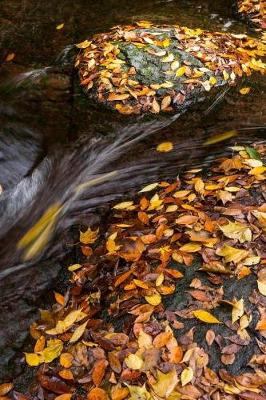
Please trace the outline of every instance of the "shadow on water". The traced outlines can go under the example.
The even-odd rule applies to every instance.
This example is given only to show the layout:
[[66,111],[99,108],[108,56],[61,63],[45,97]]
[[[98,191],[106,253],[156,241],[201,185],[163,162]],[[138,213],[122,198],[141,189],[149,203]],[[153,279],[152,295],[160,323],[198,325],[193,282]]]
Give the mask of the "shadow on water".
[[[8,358],[10,361],[25,339],[28,324],[34,317],[36,301],[56,276],[60,266],[54,257],[65,253],[64,240],[59,240],[63,231],[73,224],[81,222],[99,223],[104,215],[104,206],[113,200],[133,192],[141,185],[159,179],[174,177],[181,173],[187,165],[207,165],[214,157],[226,155],[230,144],[265,140],[266,105],[260,100],[266,89],[266,79],[255,75],[246,79],[244,84],[252,89],[249,96],[240,96],[238,87],[211,96],[208,101],[193,107],[188,113],[178,116],[166,116],[124,117],[90,104],[79,87],[72,67],[73,45],[94,33],[105,30],[116,24],[129,23],[139,19],[150,19],[155,22],[178,23],[194,27],[202,27],[207,29],[246,32],[246,26],[233,18],[229,0],[224,1],[172,0],[151,0],[130,2],[126,0],[104,0],[96,2],[82,0],[34,1],[2,0],[1,30],[0,34],[4,57],[13,51],[16,55],[14,61],[2,64],[0,80],[0,183],[4,190],[0,198],[0,289],[0,314],[10,316],[9,330],[1,317],[1,328],[0,349],[6,349],[1,362],[3,366]],[[24,264],[16,247],[17,241],[42,215],[53,203],[61,206],[53,244],[42,256],[42,261]],[[204,146],[206,138],[235,129],[239,135],[221,144]],[[157,144],[167,139],[174,143],[174,150],[164,155],[155,151]],[[96,185],[88,185],[77,193],[80,184],[103,177],[107,178]],[[64,23],[63,29],[56,31],[56,25]],[[18,325],[22,334],[16,335]],[[113,171],[118,171],[112,175],[107,174]]]

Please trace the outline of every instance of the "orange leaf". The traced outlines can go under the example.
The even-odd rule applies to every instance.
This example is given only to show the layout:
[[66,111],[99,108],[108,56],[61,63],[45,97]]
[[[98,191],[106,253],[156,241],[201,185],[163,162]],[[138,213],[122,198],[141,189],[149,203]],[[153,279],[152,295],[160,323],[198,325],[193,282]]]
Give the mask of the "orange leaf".
[[72,373],[71,370],[67,369],[66,369],[59,371],[59,376],[64,379],[67,380],[73,380],[74,378]]
[[195,223],[198,221],[198,217],[197,216],[189,215],[184,215],[182,216],[178,218],[177,218],[175,222],[178,224],[183,225],[187,225]]
[[60,362],[61,366],[63,366],[65,368],[70,368],[72,365],[73,358],[72,354],[68,353],[62,353],[60,356]]
[[164,269],[164,272],[172,277],[176,279],[182,278],[183,276],[183,275],[180,271],[173,269]]
[[154,338],[153,343],[154,347],[159,349],[160,348],[164,347],[169,341],[172,337],[172,332],[163,332],[159,334]]
[[179,346],[175,346],[175,347],[171,349],[170,354],[169,361],[176,364],[181,362],[181,361],[183,358],[183,351],[181,347]]
[[105,359],[100,359],[96,361],[93,368],[91,376],[92,376],[92,380],[95,386],[99,386],[101,383],[105,373],[106,368],[108,364],[107,360]]
[[87,399],[90,400],[108,400],[108,396],[105,390],[104,390],[100,388],[93,388],[88,394]]
[[0,384],[0,396],[4,396],[9,392],[11,391],[13,387],[13,383],[2,383],[4,384]]
[[127,279],[133,272],[133,270],[130,270],[118,276],[117,277],[114,283],[114,286],[117,287]]
[[266,330],[266,319],[261,319],[263,320],[260,320],[257,324],[255,329],[258,330]]

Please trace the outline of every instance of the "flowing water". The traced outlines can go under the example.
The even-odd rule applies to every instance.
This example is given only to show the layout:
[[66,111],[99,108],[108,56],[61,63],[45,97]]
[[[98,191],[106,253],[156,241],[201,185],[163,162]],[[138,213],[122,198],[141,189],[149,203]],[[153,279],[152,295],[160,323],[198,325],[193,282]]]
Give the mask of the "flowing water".
[[[58,249],[59,234],[74,223],[100,218],[100,208],[115,198],[122,197],[135,190],[141,185],[158,179],[177,176],[188,165],[205,165],[216,156],[228,154],[228,145],[235,143],[261,141],[265,140],[266,107],[263,98],[266,88],[266,79],[256,75],[245,80],[245,86],[250,86],[252,90],[249,96],[240,96],[238,88],[223,91],[183,115],[156,117],[124,117],[90,104],[78,86],[72,61],[75,54],[74,45],[95,33],[106,30],[115,25],[129,23],[142,19],[149,19],[156,23],[175,23],[208,29],[257,34],[248,30],[247,25],[234,19],[230,0],[208,0],[102,0],[97,2],[89,0],[37,0],[2,0],[0,19],[1,26],[0,37],[3,59],[9,54],[16,53],[13,62],[2,62],[0,80],[0,183],[4,192],[0,195],[0,287],[5,285],[7,289],[1,292],[2,313],[10,309],[10,302],[23,298],[30,282],[34,282],[32,271],[34,267],[40,279],[41,274],[35,262],[21,260],[25,254],[17,249],[17,243],[26,231],[37,222],[49,207],[57,205],[56,223],[45,239],[54,238],[42,257],[49,261],[62,252],[62,248]],[[235,129],[239,135],[225,142],[210,146],[203,145],[208,137]],[[56,273],[49,268],[36,284],[35,292],[45,288]],[[168,139],[174,143],[174,151],[165,155],[156,152],[156,144]],[[63,23],[64,27],[58,31],[55,27]],[[26,318],[22,311],[20,318]]]

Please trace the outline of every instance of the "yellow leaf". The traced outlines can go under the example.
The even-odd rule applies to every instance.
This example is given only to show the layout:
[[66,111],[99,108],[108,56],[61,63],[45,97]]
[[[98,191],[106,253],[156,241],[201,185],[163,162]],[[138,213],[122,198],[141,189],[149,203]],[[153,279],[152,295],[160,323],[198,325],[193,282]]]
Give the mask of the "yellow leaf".
[[193,375],[193,371],[191,367],[187,367],[189,368],[185,368],[182,372],[181,375],[180,379],[181,377],[181,385],[184,386],[191,382],[193,378],[194,374]]
[[161,302],[161,298],[160,294],[155,294],[151,295],[145,296],[145,300],[150,304],[154,306],[156,306],[160,304]]
[[120,249],[121,246],[116,244],[115,241],[115,240],[117,236],[117,232],[115,232],[109,236],[106,243],[106,247],[109,253],[113,253]]
[[119,203],[112,207],[115,209],[118,210],[126,210],[130,208],[132,208],[130,207],[134,204],[133,201],[127,201]]
[[91,41],[86,40],[78,44],[76,44],[76,46],[77,48],[84,49],[90,46],[91,45]]
[[251,89],[250,87],[244,87],[239,90],[240,94],[245,95],[249,93]]
[[156,280],[156,287],[160,286],[163,282],[164,280],[164,274],[162,273],[160,274],[159,274]]
[[34,367],[34,366],[38,366],[39,365],[41,361],[40,360],[40,356],[38,354],[34,353],[24,353],[26,358],[26,361],[28,365]]
[[214,324],[221,324],[221,322],[214,316],[208,312],[204,310],[197,310],[192,312],[195,317],[203,322]]
[[95,242],[97,239],[99,231],[99,228],[98,228],[94,231],[90,229],[90,226],[85,232],[81,232],[80,230],[80,242],[87,245],[87,244],[91,244]]
[[157,370],[157,381],[156,383],[151,385],[156,395],[161,398],[168,398],[168,397],[173,391],[178,382],[177,374],[175,369],[174,369],[169,372],[165,374],[163,373],[159,370]]
[[190,253],[197,252],[202,249],[201,248],[202,246],[198,243],[190,242],[192,243],[188,243],[182,246],[181,246],[179,250],[181,251]]
[[246,250],[235,248],[231,246],[224,244],[221,249],[216,250],[216,254],[225,258],[225,262],[233,262],[236,264],[243,260],[244,259],[248,256],[249,252]]
[[238,300],[240,301],[233,302],[232,315],[232,323],[235,323],[244,313],[244,300],[242,299]]
[[161,206],[163,202],[164,201],[159,198],[158,194],[155,194],[150,200],[150,204],[148,210],[150,211],[155,209],[159,209],[160,205]]
[[52,362],[55,358],[59,357],[63,349],[63,343],[61,340],[57,339],[50,339],[47,343],[47,347],[45,348],[41,354],[42,354],[44,362],[48,363]]
[[263,295],[266,296],[266,283],[259,281],[257,283],[259,292]]
[[147,192],[151,191],[156,188],[159,184],[157,183],[154,183],[150,184],[146,186],[139,191],[139,193]]
[[156,149],[159,152],[168,152],[172,150],[173,148],[173,143],[171,142],[163,142],[159,144]]
[[213,144],[226,140],[230,138],[238,135],[238,132],[235,130],[231,130],[220,134],[215,135],[211,137],[204,142],[204,145],[209,145]]
[[64,27],[64,23],[62,23],[56,26],[57,31],[58,30],[60,30]]
[[176,77],[180,77],[184,75],[186,71],[186,67],[184,66],[180,67],[179,67],[176,72]]
[[153,398],[150,394],[146,389],[144,384],[142,387],[136,386],[127,385],[128,388],[130,393],[130,397],[129,400],[153,400]]
[[83,334],[85,331],[87,324],[88,321],[87,321],[81,325],[77,328],[76,329],[73,334],[69,341],[69,343],[73,343],[80,339],[80,338]]
[[48,209],[36,223],[32,228],[28,230],[26,234],[20,239],[16,247],[19,249],[29,248],[25,252],[23,257],[24,261],[28,261],[42,251],[48,242],[50,238],[53,229],[58,215],[62,208],[58,203],[56,203],[48,208]]
[[211,78],[210,76],[209,83],[213,86],[217,83],[217,79],[213,76]]
[[46,333],[50,334],[51,335],[56,335],[61,334],[65,332],[77,321],[85,317],[87,315],[80,310],[73,310],[75,311],[71,311],[63,321],[59,320],[56,325],[56,327],[46,331]]
[[74,264],[68,267],[68,270],[72,272],[77,270],[81,268],[83,266],[80,264]]
[[249,242],[252,240],[252,232],[250,228],[246,225],[239,222],[234,222],[228,221],[228,225],[219,226],[225,236],[229,238],[238,240],[240,243]]
[[128,368],[135,370],[140,370],[142,367],[144,362],[143,361],[138,355],[134,354],[131,354],[124,359],[126,360],[124,360]]
[[254,176],[264,174],[265,171],[266,173],[266,167],[264,166],[257,166],[259,167],[252,168],[249,172],[250,175],[256,175]]
[[141,350],[141,348],[148,349],[152,347],[152,337],[144,332],[145,331],[141,330],[138,337],[138,345]]
[[196,192],[201,193],[199,194],[203,194],[204,192],[204,185],[205,187],[203,180],[200,178],[196,178],[194,184]]

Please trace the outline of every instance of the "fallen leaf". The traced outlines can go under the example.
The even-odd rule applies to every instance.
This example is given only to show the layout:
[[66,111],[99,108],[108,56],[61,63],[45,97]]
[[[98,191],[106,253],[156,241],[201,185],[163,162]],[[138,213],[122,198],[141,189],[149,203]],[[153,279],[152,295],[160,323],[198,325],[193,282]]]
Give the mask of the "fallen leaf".
[[80,242],[86,245],[89,244],[95,243],[95,242],[97,239],[99,231],[99,228],[98,228],[94,231],[90,229],[90,227],[84,232],[80,232]]
[[250,228],[246,225],[239,222],[234,222],[228,221],[228,224],[220,226],[219,227],[225,236],[232,239],[238,240],[240,243],[249,242],[252,240],[252,232]]
[[140,370],[142,368],[143,364],[143,359],[138,356],[139,355],[133,354],[131,354],[124,359],[126,360],[124,360],[128,368],[132,369],[133,370]]
[[159,144],[156,149],[159,152],[170,152],[173,148],[173,143],[171,142],[163,142]]
[[194,376],[194,375],[193,371],[191,367],[188,367],[184,369],[181,374],[181,385],[184,386],[191,382]]
[[168,398],[173,391],[178,381],[177,374],[175,369],[172,369],[171,371],[165,374],[159,370],[157,370],[157,381],[156,383],[151,385],[153,390],[158,397],[163,398]]
[[195,310],[197,311],[193,311],[193,315],[198,319],[202,321],[202,322],[214,324],[221,324],[221,322],[214,316],[208,312],[204,310]]

